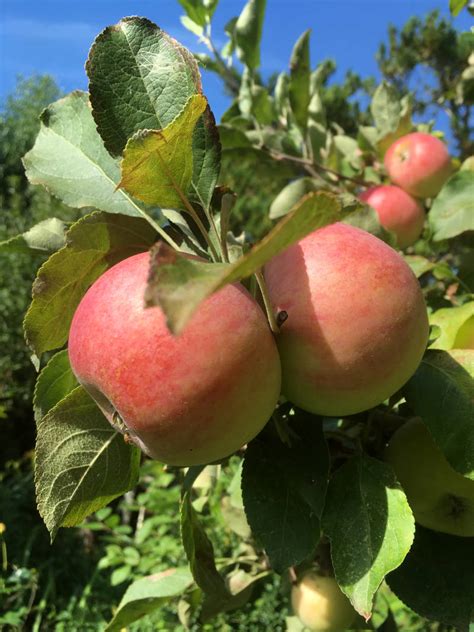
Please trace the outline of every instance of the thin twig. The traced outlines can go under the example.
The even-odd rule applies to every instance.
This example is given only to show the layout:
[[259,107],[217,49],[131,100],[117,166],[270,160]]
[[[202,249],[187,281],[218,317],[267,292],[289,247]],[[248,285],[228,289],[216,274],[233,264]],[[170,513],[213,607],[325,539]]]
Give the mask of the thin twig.
[[302,165],[310,175],[314,177],[319,175],[318,172],[327,173],[331,174],[340,179],[349,181],[359,186],[371,186],[374,184],[363,180],[346,176],[334,170],[319,163],[314,162],[304,158],[287,154],[281,152],[277,152],[264,148],[275,160],[284,160],[293,162]]

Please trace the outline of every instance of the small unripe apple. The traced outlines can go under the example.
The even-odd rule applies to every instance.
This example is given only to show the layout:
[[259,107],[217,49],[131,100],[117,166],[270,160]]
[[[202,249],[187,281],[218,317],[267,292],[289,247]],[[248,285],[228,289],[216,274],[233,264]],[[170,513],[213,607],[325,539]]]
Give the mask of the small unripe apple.
[[400,138],[392,144],[385,154],[384,161],[385,167],[392,182],[396,184],[412,195],[423,198],[436,196],[452,172],[451,160],[445,144],[437,138],[429,134],[418,132],[414,132]]
[[385,458],[392,467],[405,492],[416,521],[423,526],[438,531],[459,536],[474,536],[474,482],[453,469],[440,449],[435,442],[428,428],[421,419],[415,418],[404,424],[393,436],[386,449]]
[[360,194],[359,199],[369,205],[376,211],[381,225],[388,230],[394,233],[397,239],[397,243],[400,248],[405,248],[415,243],[422,233],[425,217],[425,210],[418,201],[399,187],[392,185],[378,185],[370,188]]
[[343,594],[334,578],[322,576],[314,572],[307,572],[302,578],[292,589],[291,598],[293,610],[303,624],[313,632],[343,632],[352,624],[356,617],[356,613],[347,597]]
[[288,399],[308,412],[331,416],[339,416],[357,413],[377,405],[395,393],[413,374],[420,362],[427,344],[429,328],[426,309],[419,283],[402,257],[384,242],[362,230],[340,222],[315,231],[274,258],[265,266],[265,276],[274,311],[288,313],[277,338],[282,366],[282,392]]
[[176,465],[204,464],[224,458],[252,439],[263,427],[271,415],[280,393],[281,372],[277,348],[264,314],[257,303],[240,284],[228,285],[202,303],[184,331],[178,336],[173,336],[167,328],[164,314],[159,307],[145,308],[144,297],[149,268],[149,253],[142,253],[126,259],[111,268],[94,283],[84,296],[74,315],[69,335],[69,356],[72,369],[79,381],[95,400],[109,421],[114,425],[117,412],[125,426],[124,430],[147,454],[165,463]]
[[474,349],[474,315],[462,325],[457,333],[454,343],[454,348],[463,349]]

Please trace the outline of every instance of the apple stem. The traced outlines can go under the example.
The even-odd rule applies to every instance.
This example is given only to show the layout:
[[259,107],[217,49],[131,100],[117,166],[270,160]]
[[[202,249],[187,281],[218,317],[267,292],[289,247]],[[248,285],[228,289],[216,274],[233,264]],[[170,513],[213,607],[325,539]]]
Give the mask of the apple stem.
[[268,294],[268,290],[262,273],[261,271],[256,271],[255,275],[261,294],[264,304],[267,316],[271,331],[275,334],[278,334],[280,330],[276,319],[274,314],[272,305]]

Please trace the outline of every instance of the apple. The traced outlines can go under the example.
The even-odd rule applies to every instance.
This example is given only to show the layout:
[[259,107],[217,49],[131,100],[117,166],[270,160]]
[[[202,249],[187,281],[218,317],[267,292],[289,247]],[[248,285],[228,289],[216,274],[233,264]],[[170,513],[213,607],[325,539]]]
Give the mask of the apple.
[[461,326],[457,333],[454,343],[454,348],[461,349],[474,349],[474,316],[472,316]]
[[253,438],[263,427],[271,415],[280,394],[281,372],[277,348],[265,316],[257,303],[240,284],[229,285],[202,303],[182,334],[176,337],[169,332],[161,307],[144,307],[144,296],[149,269],[149,253],[141,253],[126,259],[109,269],[90,287],[77,308],[70,328],[69,355],[72,369],[78,380],[95,400],[109,421],[116,426],[116,413],[121,417],[121,429],[150,456],[164,463],[183,466],[209,463],[227,457]]
[[317,632],[343,632],[353,623],[356,617],[356,612],[352,607],[348,598],[343,594],[334,578],[320,575],[313,570],[304,574],[299,582],[292,588],[291,595],[292,606],[295,613],[300,620],[309,630]]
[[418,132],[414,132],[400,138],[391,145],[385,154],[384,161],[385,167],[392,182],[396,184],[412,195],[423,198],[436,196],[452,172],[451,160],[445,144],[437,138],[429,134]]
[[413,374],[420,362],[427,344],[429,327],[426,309],[418,281],[402,257],[384,242],[362,230],[340,222],[315,231],[274,258],[265,266],[265,276],[271,301],[276,312],[286,311],[288,318],[282,325],[277,339],[282,366],[282,392],[292,402],[308,412],[331,416],[339,416],[357,413],[379,404],[398,390]]
[[413,418],[396,431],[389,443],[385,455],[386,461],[392,466],[405,492],[416,521],[423,526],[438,531],[458,536],[474,536],[474,482],[454,470],[436,444],[428,428],[420,418]]
[[422,233],[425,217],[425,210],[418,201],[399,187],[392,185],[378,185],[370,188],[359,194],[359,199],[369,205],[376,211],[381,225],[396,235],[397,243],[400,248],[405,248],[415,243]]

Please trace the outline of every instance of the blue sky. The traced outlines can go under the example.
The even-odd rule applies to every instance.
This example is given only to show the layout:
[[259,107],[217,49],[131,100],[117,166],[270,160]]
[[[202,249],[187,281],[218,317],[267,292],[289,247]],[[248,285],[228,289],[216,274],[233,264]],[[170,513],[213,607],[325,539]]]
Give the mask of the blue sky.
[[[178,17],[184,12],[176,0],[0,0],[0,102],[13,90],[17,75],[28,76],[35,73],[48,73],[54,76],[65,93],[76,88],[87,89],[84,63],[90,46],[95,36],[106,26],[127,15],[143,15],[150,18],[192,50],[205,52],[204,47],[198,45],[196,38],[182,27]],[[338,63],[338,77],[351,68],[362,75],[376,74],[375,52],[379,43],[386,39],[387,27],[390,22],[400,26],[412,15],[422,16],[436,7],[448,17],[448,0],[267,0],[267,15],[262,44],[262,67],[265,74],[286,68],[293,44],[299,35],[309,26],[312,30],[312,62],[314,66],[324,58],[333,57]],[[215,15],[214,37],[218,43],[224,43],[223,26],[229,18],[239,14],[245,4],[245,0],[221,0]],[[229,103],[218,80],[209,74],[204,77],[204,90],[218,119]],[[466,10],[453,21],[457,29],[466,30],[471,26],[472,20]]]

